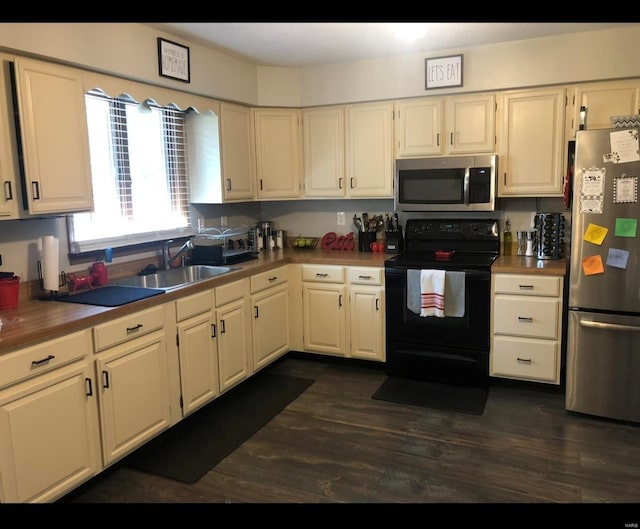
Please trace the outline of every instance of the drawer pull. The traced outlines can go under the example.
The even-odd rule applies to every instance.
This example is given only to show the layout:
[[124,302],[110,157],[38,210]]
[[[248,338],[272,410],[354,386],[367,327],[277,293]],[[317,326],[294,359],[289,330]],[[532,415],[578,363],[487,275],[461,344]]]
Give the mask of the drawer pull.
[[315,273],[316,277],[328,277],[328,274],[326,273]]
[[85,378],[85,384],[87,389],[86,392],[86,396],[91,396],[93,395],[92,386],[92,382],[91,378]]
[[224,320],[220,320],[221,334],[224,334],[226,331],[225,325],[225,321]]
[[267,281],[271,282],[277,280],[277,276],[274,276],[267,279],[269,280]]
[[520,363],[524,363],[531,364],[532,360],[530,359],[526,359],[518,357],[517,356],[517,361]]
[[255,319],[259,318],[259,310],[258,306],[254,306],[254,317]]
[[110,387],[109,380],[109,376],[108,371],[104,370],[102,372],[103,384],[103,388],[108,388]]
[[522,290],[533,290],[534,286],[532,285],[519,285],[519,288]]
[[362,280],[369,280],[373,277],[369,275],[363,276],[365,275],[359,275],[358,278]]
[[136,325],[137,326],[125,328],[128,334],[137,331],[143,327],[143,324],[138,324]]
[[211,336],[212,338],[216,338],[216,324],[214,323],[215,324],[211,324]]
[[523,322],[531,323],[533,322],[533,318],[529,317],[520,317],[519,315],[518,320],[518,321]]
[[40,360],[32,361],[32,366],[34,366],[35,367],[40,365],[46,363],[55,358],[55,356],[53,355],[48,355],[47,357]]

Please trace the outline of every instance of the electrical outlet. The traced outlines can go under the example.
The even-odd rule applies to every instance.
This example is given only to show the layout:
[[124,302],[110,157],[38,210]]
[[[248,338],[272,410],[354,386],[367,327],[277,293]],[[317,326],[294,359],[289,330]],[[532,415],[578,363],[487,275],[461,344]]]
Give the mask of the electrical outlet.
[[343,212],[338,212],[337,215],[337,225],[342,226],[346,225],[345,224],[345,213]]

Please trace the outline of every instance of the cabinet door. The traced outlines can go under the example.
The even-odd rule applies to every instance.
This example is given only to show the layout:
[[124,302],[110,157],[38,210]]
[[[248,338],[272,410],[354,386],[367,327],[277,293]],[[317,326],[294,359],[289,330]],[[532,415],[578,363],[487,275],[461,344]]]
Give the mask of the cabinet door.
[[395,122],[396,158],[439,154],[443,153],[442,128],[442,120],[443,102],[442,98],[431,97],[413,100],[399,101],[395,103]]
[[573,139],[580,125],[580,107],[585,106],[585,129],[604,129],[613,127],[610,118],[614,116],[634,115],[640,113],[640,84],[637,79],[632,81],[620,81],[601,83],[593,83],[577,86],[575,101],[573,106],[572,135]]
[[496,148],[495,135],[495,123],[496,103],[494,94],[480,94],[473,96],[467,96],[451,97],[446,99],[445,135],[446,149],[448,154],[456,154],[490,152],[494,152]]
[[289,296],[287,283],[280,286],[272,288],[251,297],[253,314],[252,326],[254,371],[265,366],[289,351],[289,305],[288,300]]
[[254,114],[256,133],[256,153],[258,188],[256,197],[265,199],[296,198],[300,196],[300,177],[303,168],[302,161],[302,134],[300,122],[301,114],[299,110],[289,109],[254,109]]
[[93,203],[87,122],[81,71],[55,64],[18,57],[15,61],[16,84],[26,186],[25,186],[30,214],[45,214],[93,210]]
[[345,287],[341,285],[304,282],[303,287],[303,338],[305,350],[341,356],[346,356],[346,306]]
[[220,384],[220,390],[225,391],[248,377],[250,373],[249,368],[249,355],[251,351],[250,330],[246,313],[246,303],[244,297],[227,304],[217,309],[218,356]]
[[345,160],[344,107],[329,107],[317,109],[308,109],[303,111],[303,151],[305,182],[304,197],[342,197],[345,193],[345,171],[344,166]]
[[393,197],[393,130],[392,126],[393,112],[393,103],[375,103],[351,105],[347,107],[347,149],[346,153],[347,167],[347,195],[351,197]]
[[501,143],[498,167],[499,171],[498,184],[499,196],[562,196],[563,168],[563,152],[564,148],[563,131],[565,100],[565,88],[555,88],[553,89],[513,91],[503,93],[502,106],[503,111]]
[[224,187],[224,201],[245,200],[254,198],[255,180],[256,176],[253,119],[250,107],[243,106],[230,103],[222,102],[220,106],[222,158],[222,172]]
[[351,357],[369,360],[384,361],[384,329],[385,325],[384,314],[384,291],[381,287],[352,286],[350,288],[350,335],[351,339],[350,352]]
[[10,387],[0,393],[0,503],[49,502],[57,499],[97,474],[101,469],[98,411],[92,370],[87,360],[82,360]]
[[169,385],[164,331],[156,331],[140,338],[122,344],[99,354],[96,362],[102,432],[103,455],[106,466],[122,458],[170,426]]
[[219,393],[219,383],[217,349],[216,327],[212,311],[194,317],[178,324],[178,334],[180,373],[183,407],[183,416],[187,415],[215,398]]
[[19,167],[17,159],[17,152],[15,130],[15,122],[13,118],[13,107],[10,71],[10,61],[0,56],[0,178],[0,220],[5,220],[19,218],[20,206],[19,194],[20,176]]

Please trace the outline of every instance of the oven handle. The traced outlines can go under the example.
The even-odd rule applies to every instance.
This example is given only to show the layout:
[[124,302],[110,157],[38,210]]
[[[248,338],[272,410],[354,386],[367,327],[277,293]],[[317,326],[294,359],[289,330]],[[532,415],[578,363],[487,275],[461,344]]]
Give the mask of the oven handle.
[[[466,276],[482,279],[490,280],[491,276],[491,271],[475,270],[444,270],[447,271],[457,271],[464,272]],[[390,273],[394,275],[398,275],[405,274],[407,270],[413,269],[414,270],[419,270],[421,269],[416,267],[396,266],[385,268],[385,273]]]

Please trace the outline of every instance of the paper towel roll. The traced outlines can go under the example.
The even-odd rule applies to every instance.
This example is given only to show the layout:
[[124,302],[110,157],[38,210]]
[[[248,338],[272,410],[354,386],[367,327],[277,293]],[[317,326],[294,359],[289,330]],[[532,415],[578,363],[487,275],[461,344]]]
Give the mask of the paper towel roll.
[[59,291],[59,241],[53,236],[44,236],[42,239],[42,264],[43,284],[44,290],[55,291]]

